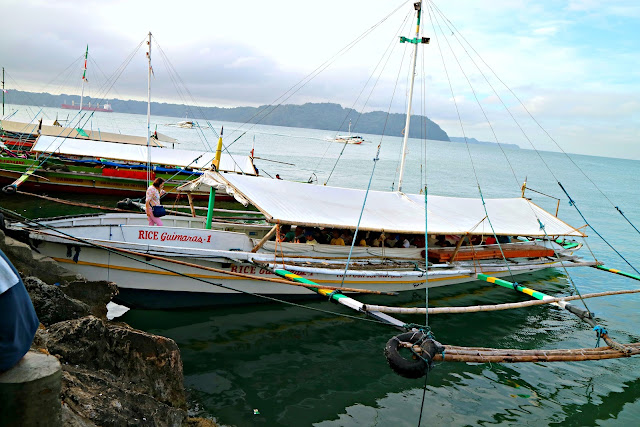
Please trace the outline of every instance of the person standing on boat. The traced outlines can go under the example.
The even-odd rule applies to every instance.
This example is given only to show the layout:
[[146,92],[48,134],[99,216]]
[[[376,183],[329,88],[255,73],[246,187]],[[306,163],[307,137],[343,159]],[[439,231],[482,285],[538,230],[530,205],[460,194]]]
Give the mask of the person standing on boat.
[[155,225],[162,226],[163,224],[160,218],[154,216],[152,207],[161,205],[160,201],[160,197],[166,193],[163,189],[164,185],[164,179],[160,178],[156,178],[153,183],[149,187],[146,192],[146,197],[145,208],[149,223],[151,226]]

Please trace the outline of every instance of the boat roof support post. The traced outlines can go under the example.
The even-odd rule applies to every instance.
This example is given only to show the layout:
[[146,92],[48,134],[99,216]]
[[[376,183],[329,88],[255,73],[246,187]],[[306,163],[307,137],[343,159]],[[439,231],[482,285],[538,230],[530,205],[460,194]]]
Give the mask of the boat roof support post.
[[[206,229],[211,229],[212,225],[213,212],[215,204],[215,197],[216,191],[213,185],[210,189],[210,193],[209,198],[206,225]],[[211,166],[217,173],[219,166],[221,157],[222,147],[223,128],[222,127],[220,134],[215,156]]]

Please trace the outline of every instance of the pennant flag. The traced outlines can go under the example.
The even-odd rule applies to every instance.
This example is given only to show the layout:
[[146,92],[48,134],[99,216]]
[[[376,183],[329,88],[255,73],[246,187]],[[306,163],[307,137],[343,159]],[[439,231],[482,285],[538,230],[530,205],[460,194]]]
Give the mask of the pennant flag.
[[86,73],[87,67],[88,49],[88,44],[87,46],[85,55],[84,70],[83,74],[82,79],[86,81]]
[[76,130],[78,133],[80,135],[88,138],[89,137],[87,133],[82,129],[81,128],[77,128]]

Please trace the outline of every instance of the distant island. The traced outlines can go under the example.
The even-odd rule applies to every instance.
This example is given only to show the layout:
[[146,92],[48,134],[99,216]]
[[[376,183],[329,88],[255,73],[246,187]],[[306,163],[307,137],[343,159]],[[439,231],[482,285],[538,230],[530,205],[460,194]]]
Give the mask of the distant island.
[[[467,137],[466,140],[469,144],[482,145],[489,145],[494,146],[498,143],[492,142],[480,141],[474,138]],[[459,143],[465,143],[465,137],[449,137],[449,141]],[[515,144],[503,143],[501,141],[500,145],[503,147],[513,149],[519,149],[519,146]]]
[[[190,119],[201,119],[280,126],[327,130],[347,133],[350,119],[352,123],[352,135],[357,133],[397,136],[402,136],[405,123],[405,115],[397,113],[388,114],[382,111],[375,111],[361,114],[353,109],[346,108],[334,103],[308,103],[301,105],[290,104],[273,106],[223,108],[219,107],[189,107],[179,104],[151,102],[151,110],[153,115],[176,117],[184,117],[188,109]],[[63,104],[79,104],[81,97],[64,94],[58,95],[11,90],[7,101],[14,104],[43,106],[58,108]],[[409,135],[413,138],[424,138],[449,142],[448,134],[435,123],[423,116],[413,116]],[[94,100],[84,97],[84,105],[109,102],[114,112],[147,115],[147,103],[143,101],[111,99],[105,100]]]
[[[355,110],[333,103],[308,103],[301,105],[290,104],[273,106],[222,108],[218,107],[189,107],[179,104],[151,102],[152,115],[175,117],[183,117],[188,110],[190,119],[200,119],[282,126],[326,130],[344,133],[348,131],[349,119],[352,123],[352,135],[357,133],[380,135],[384,132],[385,135],[402,137],[405,124],[405,114],[393,113],[388,115],[382,111],[376,111],[360,114]],[[6,98],[7,103],[22,105],[33,105],[59,108],[63,104],[79,104],[80,96],[63,94],[59,95],[12,90]],[[412,116],[409,137],[457,143],[465,141],[460,137],[451,137],[438,125],[425,116]],[[143,101],[111,99],[98,101],[85,97],[83,101],[85,105],[109,102],[114,112],[147,115],[147,103]],[[466,138],[470,144],[495,145],[495,143],[479,141],[474,138]],[[500,144],[504,147],[519,148],[516,144]]]

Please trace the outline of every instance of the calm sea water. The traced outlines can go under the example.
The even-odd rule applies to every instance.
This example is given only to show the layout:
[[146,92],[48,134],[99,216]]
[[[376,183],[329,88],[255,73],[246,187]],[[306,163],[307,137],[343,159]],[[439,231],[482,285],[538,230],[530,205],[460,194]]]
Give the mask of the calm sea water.
[[[274,426],[417,426],[424,381],[403,379],[390,371],[382,352],[386,341],[397,333],[391,328],[347,317],[348,310],[321,300],[300,306],[270,305],[167,312],[131,310],[122,319],[134,327],[172,338],[180,345],[191,414],[215,418],[220,424],[243,426],[261,425]],[[640,358],[589,362],[517,364],[480,364],[442,363],[429,373],[423,413],[423,425],[634,425],[640,420]],[[470,146],[473,168],[466,145],[429,141],[425,148],[419,140],[411,140],[404,191],[417,193],[427,181],[430,194],[478,197],[478,181],[485,197],[517,197],[525,177],[529,187],[561,199],[559,216],[576,227],[584,224],[556,183],[561,181],[591,224],[638,269],[640,265],[639,235],[612,206],[619,206],[636,226],[640,226],[640,162],[628,160],[572,155],[573,163],[564,154],[505,149],[506,157],[498,147]],[[334,132],[257,125],[228,149],[235,154],[247,154],[255,142],[255,155],[264,159],[255,161],[262,173],[292,180],[316,179],[323,184],[340,156],[328,185],[367,188],[380,136],[367,136],[373,143],[345,147],[326,141]],[[444,344],[527,349],[577,348],[595,346],[596,338],[588,326],[569,314],[549,305],[502,312],[430,316],[430,324],[438,340]],[[640,295],[629,295],[587,300],[588,305],[615,339],[622,343],[640,340]],[[523,296],[485,284],[473,283],[429,291],[430,306],[461,306],[526,300]],[[637,288],[639,283],[590,268],[568,270],[575,284],[582,293]],[[397,169],[401,139],[384,138],[371,187],[382,191],[397,188]],[[117,113],[99,113],[85,127],[146,135],[146,117]],[[218,141],[211,131],[186,130],[165,125],[184,119],[153,117],[159,131],[185,141],[180,147],[202,149]],[[568,276],[560,270],[527,276],[519,282],[553,295],[566,295],[572,292]],[[30,199],[9,199],[3,195],[1,203],[35,217],[83,211]],[[589,246],[597,258],[615,269],[632,270],[589,229]],[[424,304],[424,291],[392,298],[360,297],[363,302],[405,306]],[[238,123],[225,123],[225,142],[229,143],[241,135]],[[526,193],[537,203],[554,212],[557,201],[534,193]],[[45,108],[47,115],[64,117],[70,112]],[[424,316],[402,317],[407,322],[424,323]],[[114,199],[82,198],[108,205]],[[611,200],[606,200],[589,179]],[[585,247],[583,257],[591,256]]]

